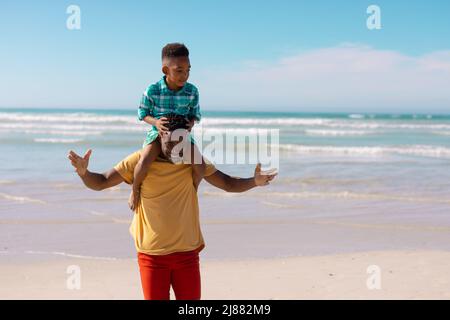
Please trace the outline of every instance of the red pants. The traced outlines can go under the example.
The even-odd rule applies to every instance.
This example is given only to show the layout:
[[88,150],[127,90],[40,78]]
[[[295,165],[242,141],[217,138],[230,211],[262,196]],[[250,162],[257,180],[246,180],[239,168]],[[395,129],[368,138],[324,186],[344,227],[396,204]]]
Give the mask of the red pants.
[[170,288],[171,284],[177,300],[199,300],[201,295],[201,286],[198,250],[185,252],[178,252],[166,255],[149,255],[138,252],[138,262],[140,270],[141,282],[145,300],[170,300]]

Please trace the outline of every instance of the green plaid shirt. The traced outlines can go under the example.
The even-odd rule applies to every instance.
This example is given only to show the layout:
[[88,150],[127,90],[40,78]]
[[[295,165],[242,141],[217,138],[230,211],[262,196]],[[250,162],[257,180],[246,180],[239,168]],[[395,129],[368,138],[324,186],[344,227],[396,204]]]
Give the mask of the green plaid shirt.
[[138,110],[138,118],[142,121],[147,115],[158,119],[170,113],[175,113],[186,117],[190,119],[193,118],[200,122],[201,118],[199,103],[199,95],[198,90],[194,85],[187,82],[180,90],[174,91],[168,88],[165,79],[164,75],[161,80],[156,83],[149,86],[145,91],[142,97]]

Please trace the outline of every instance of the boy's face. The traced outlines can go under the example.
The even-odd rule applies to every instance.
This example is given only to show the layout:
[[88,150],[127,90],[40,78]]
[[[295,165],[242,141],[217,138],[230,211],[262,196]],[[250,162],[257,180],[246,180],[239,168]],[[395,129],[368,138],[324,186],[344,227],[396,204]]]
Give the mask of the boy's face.
[[188,57],[178,57],[174,58],[166,58],[163,62],[162,72],[166,75],[166,80],[169,86],[180,89],[184,86],[187,81],[189,77],[190,69],[191,68],[190,61]]

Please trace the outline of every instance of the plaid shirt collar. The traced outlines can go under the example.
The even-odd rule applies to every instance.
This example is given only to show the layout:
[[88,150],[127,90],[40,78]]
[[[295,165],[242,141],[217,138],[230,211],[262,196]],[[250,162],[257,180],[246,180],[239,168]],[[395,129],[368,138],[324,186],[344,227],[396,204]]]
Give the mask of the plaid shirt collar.
[[185,84],[180,90],[176,91],[171,90],[167,85],[166,80],[166,75],[164,75],[159,82],[159,83],[161,90],[162,91],[166,91],[173,94],[178,94],[183,93],[186,87],[186,82]]

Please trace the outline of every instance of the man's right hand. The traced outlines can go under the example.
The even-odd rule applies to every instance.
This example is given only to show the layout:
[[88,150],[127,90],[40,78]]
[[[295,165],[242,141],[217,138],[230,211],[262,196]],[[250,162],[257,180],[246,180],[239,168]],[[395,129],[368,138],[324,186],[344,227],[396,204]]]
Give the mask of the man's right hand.
[[71,162],[72,166],[74,167],[76,172],[81,176],[83,176],[86,172],[88,167],[90,155],[91,155],[92,151],[90,148],[85,154],[83,157],[81,157],[73,151],[71,150],[69,151],[68,158]]
[[165,124],[169,123],[168,119],[166,117],[162,117],[156,121],[155,125],[158,130],[159,134],[160,133],[167,131],[169,130],[167,129],[169,128],[165,127]]

